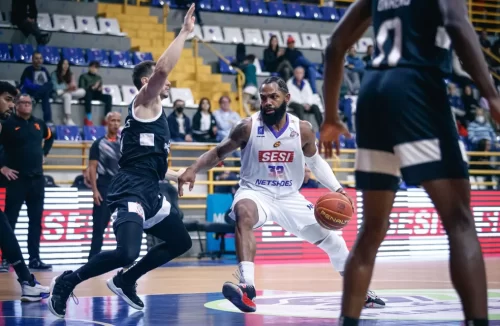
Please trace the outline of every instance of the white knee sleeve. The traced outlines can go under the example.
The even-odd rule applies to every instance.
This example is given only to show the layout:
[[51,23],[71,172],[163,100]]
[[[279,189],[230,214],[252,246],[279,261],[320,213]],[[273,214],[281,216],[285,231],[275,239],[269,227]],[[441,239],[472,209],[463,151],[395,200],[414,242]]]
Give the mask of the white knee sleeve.
[[345,263],[349,254],[346,244],[344,239],[334,232],[326,230],[317,224],[314,224],[303,228],[300,232],[300,237],[309,242],[317,245],[321,249],[327,253],[334,268],[339,272],[343,272]]

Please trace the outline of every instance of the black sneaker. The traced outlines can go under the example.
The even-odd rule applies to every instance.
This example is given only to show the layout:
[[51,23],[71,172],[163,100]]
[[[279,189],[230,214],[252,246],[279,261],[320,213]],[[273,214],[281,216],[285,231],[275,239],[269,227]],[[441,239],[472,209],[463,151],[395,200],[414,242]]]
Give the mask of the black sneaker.
[[0,273],[5,273],[9,272],[9,264],[7,260],[5,259],[3,259],[0,265]]
[[68,300],[70,296],[74,298],[75,303],[78,304],[76,296],[74,296],[73,291],[75,287],[73,284],[63,279],[65,276],[72,273],[72,271],[65,271],[62,275],[54,277],[50,285],[50,295],[48,301],[48,307],[50,312],[56,316],[60,318],[64,318],[66,311],[66,305]]
[[385,307],[385,302],[376,295],[375,292],[371,291],[368,291],[365,302],[364,307],[367,308],[381,308]]
[[51,271],[52,269],[52,265],[46,264],[42,262],[39,258],[30,260],[28,267],[30,270],[39,271]]
[[110,290],[114,293],[119,296],[125,301],[132,307],[138,310],[142,310],[144,308],[144,304],[142,300],[138,297],[136,291],[137,283],[132,285],[126,284],[122,281],[123,270],[120,270],[115,277],[107,280],[107,285]]
[[255,297],[256,299],[256,291],[254,286],[249,285],[240,283],[241,284],[236,284],[229,282],[225,282],[223,286],[222,292],[225,298],[235,305],[239,309],[243,312],[255,312],[256,310]]

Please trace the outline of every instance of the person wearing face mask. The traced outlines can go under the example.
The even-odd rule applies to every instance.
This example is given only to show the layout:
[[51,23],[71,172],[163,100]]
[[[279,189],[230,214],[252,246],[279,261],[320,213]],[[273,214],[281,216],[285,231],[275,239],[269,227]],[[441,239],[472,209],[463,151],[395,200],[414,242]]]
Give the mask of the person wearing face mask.
[[490,122],[486,119],[485,112],[484,108],[477,108],[475,115],[475,120],[470,123],[468,127],[468,133],[469,139],[475,149],[478,145],[482,139],[486,139],[490,141],[492,147],[495,147],[495,140],[496,136],[493,128]]
[[173,105],[174,109],[167,119],[170,131],[171,139],[174,142],[192,142],[193,140],[191,134],[191,125],[189,117],[184,114],[185,102],[179,99],[174,101]]
[[[236,224],[235,239],[239,264],[237,273],[238,283],[225,282],[222,291],[223,295],[239,309],[244,312],[256,312],[256,294],[254,276],[255,240],[253,230],[262,226],[267,221],[274,221],[290,233],[308,242],[316,245],[328,255],[334,268],[343,276],[344,265],[349,253],[344,239],[334,232],[322,228],[315,219],[313,205],[299,192],[304,180],[306,163],[319,182],[331,191],[340,193],[350,200],[335,176],[330,165],[321,157],[317,148],[315,134],[310,123],[285,112],[291,97],[286,82],[278,77],[268,77],[259,88],[261,103],[260,111],[242,120],[234,126],[228,137],[215,147],[204,154],[178,178],[179,196],[183,195],[183,185],[187,183],[192,191],[197,173],[202,173],[214,167],[236,149],[241,148],[241,164],[239,188],[235,193],[230,215]],[[381,307],[386,304],[371,291],[366,294],[366,307]]]

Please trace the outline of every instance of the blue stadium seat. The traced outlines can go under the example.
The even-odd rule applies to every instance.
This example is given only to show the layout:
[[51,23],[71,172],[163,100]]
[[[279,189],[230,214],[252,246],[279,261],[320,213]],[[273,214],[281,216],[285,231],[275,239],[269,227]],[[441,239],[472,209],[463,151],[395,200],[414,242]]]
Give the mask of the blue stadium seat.
[[56,140],[77,141],[81,141],[82,139],[78,126],[69,126],[60,125],[56,126]]
[[322,7],[321,9],[323,16],[323,20],[329,21],[333,21],[338,22],[339,20],[339,15],[336,9],[332,7]]
[[110,65],[114,67],[132,68],[134,65],[132,59],[131,53],[127,51],[112,51],[110,55],[111,61]]
[[[233,69],[230,68],[232,67],[223,61],[224,60],[219,59],[219,69],[221,74],[236,74],[236,71]],[[233,63],[234,59],[232,56],[226,56],[226,59]]]
[[268,6],[269,16],[288,17],[289,17],[287,14],[286,9],[283,3],[275,2],[268,2]]
[[257,15],[261,15],[268,16],[269,14],[269,12],[264,1],[262,0],[250,0],[249,4],[250,14]]
[[0,43],[0,61],[13,61],[9,48],[9,44]]
[[212,6],[212,2],[209,0],[200,0],[199,7],[200,5],[200,9],[207,11],[212,11],[214,10]]
[[222,12],[229,12],[231,11],[230,4],[228,0],[213,0],[212,3],[212,5],[213,11]]
[[317,20],[321,20],[323,19],[323,15],[320,8],[318,6],[308,5],[303,5],[305,17],[306,19]]
[[106,50],[101,49],[97,49],[93,48],[95,49],[87,49],[87,58],[89,63],[93,61],[98,61],[102,67],[109,67],[110,65],[109,55],[107,54]]
[[153,60],[153,57],[151,53],[147,52],[134,52],[132,57],[134,65],[146,60]]
[[105,136],[106,132],[106,128],[103,126],[84,126],[83,128],[84,140],[88,141],[92,141],[104,136]]
[[38,51],[42,54],[44,61],[44,63],[53,64],[58,64],[61,58],[60,55],[59,50],[57,47],[47,46],[38,46]]
[[297,18],[303,19],[305,18],[305,14],[303,8],[300,4],[296,3],[287,3],[286,6],[286,10],[287,16]]
[[72,65],[83,66],[87,65],[88,64],[85,58],[83,49],[79,48],[62,48],[62,57],[68,60]]
[[246,0],[231,0],[231,11],[237,13],[243,13],[247,14],[250,12],[249,7],[249,6]]
[[12,44],[12,49],[13,57],[14,61],[20,62],[31,63],[32,59],[32,55],[34,51],[33,46],[29,44]]

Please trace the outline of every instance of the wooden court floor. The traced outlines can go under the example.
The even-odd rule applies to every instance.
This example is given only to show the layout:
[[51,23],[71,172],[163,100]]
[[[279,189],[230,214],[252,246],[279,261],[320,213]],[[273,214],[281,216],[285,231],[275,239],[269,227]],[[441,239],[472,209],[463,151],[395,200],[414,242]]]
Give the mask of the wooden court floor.
[[[79,285],[75,291],[79,304],[69,300],[67,326],[73,321],[78,325],[168,325],[191,325],[275,325],[288,324],[335,325],[339,310],[342,282],[340,275],[327,263],[256,265],[256,286],[259,291],[257,312],[251,315],[238,313],[233,306],[222,297],[220,291],[224,281],[234,281],[232,274],[236,269],[236,265],[214,263],[210,266],[199,266],[197,261],[179,261],[169,267],[160,268],[149,273],[139,280],[138,293],[144,296],[146,307],[143,312],[138,313],[112,294],[106,287],[105,281],[115,273],[110,273],[87,281]],[[461,311],[459,303],[450,281],[447,260],[430,261],[378,261],[371,286],[387,303],[387,307],[382,309],[365,309],[362,316],[380,325],[460,325]],[[20,287],[13,272],[0,274],[0,298],[3,302],[0,312],[0,325],[47,325],[47,320],[57,320],[47,311],[45,302],[29,304],[19,304]],[[493,325],[500,325],[500,258],[486,258],[487,274],[490,293],[490,316],[494,318]],[[34,274],[41,283],[48,285],[53,277],[60,274],[62,270]],[[31,318],[24,317],[26,308]]]

